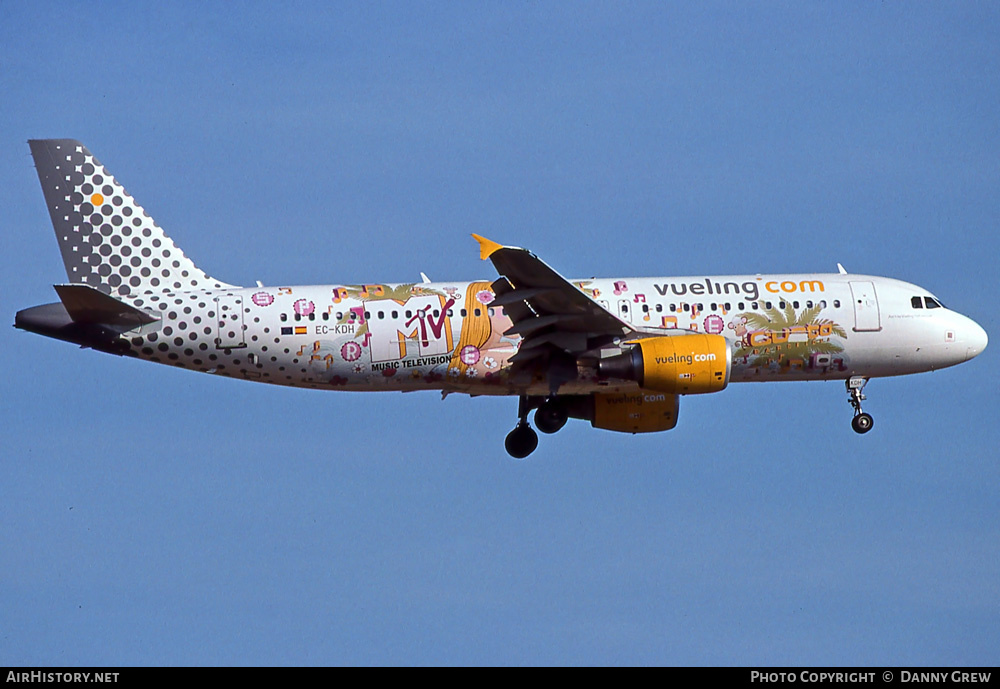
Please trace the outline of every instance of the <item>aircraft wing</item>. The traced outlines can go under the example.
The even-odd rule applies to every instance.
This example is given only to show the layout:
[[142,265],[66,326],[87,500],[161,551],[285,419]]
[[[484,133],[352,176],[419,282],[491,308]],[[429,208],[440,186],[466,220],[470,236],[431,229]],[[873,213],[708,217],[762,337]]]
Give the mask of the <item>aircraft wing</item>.
[[530,361],[548,362],[551,369],[553,358],[563,361],[564,367],[572,366],[574,373],[576,356],[615,338],[626,338],[636,334],[636,329],[602,307],[532,253],[523,248],[507,247],[473,233],[480,246],[481,258],[491,260],[501,277],[492,284],[495,299],[490,306],[502,306],[514,324],[505,335],[519,334],[522,338],[519,351],[512,359],[516,371]]

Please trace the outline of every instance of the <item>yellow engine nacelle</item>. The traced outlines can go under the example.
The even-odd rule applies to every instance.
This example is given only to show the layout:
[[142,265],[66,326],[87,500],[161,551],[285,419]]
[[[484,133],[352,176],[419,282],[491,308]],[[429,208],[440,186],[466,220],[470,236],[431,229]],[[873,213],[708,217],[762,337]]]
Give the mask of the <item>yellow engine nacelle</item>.
[[626,343],[632,345],[631,349],[621,354],[601,359],[598,364],[598,372],[601,377],[633,380],[646,390],[678,394],[700,394],[720,391],[726,387],[729,381],[731,366],[731,352],[729,343],[721,335],[692,334],[646,338]]
[[593,410],[591,420],[592,427],[621,432],[638,433],[666,431],[675,427],[678,419],[679,403],[679,396],[646,390],[640,390],[635,393],[613,394],[598,393],[593,395]]

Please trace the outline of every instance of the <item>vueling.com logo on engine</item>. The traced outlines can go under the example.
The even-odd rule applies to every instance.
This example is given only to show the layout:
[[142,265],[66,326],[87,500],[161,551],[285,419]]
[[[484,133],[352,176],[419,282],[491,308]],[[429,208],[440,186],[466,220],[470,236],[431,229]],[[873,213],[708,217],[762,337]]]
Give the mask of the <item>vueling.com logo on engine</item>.
[[656,364],[676,364],[681,363],[689,365],[696,361],[701,362],[716,360],[716,355],[712,353],[703,354],[697,353],[692,353],[687,355],[674,354],[667,357],[655,357]]

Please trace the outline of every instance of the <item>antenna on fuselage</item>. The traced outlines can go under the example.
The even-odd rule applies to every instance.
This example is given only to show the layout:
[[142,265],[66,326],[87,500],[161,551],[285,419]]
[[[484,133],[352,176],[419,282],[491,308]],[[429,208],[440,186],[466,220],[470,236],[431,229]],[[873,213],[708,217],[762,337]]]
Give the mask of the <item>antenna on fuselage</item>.
[[838,262],[837,265],[838,270],[840,274],[847,274],[848,271],[843,267],[841,263]]
[[420,275],[422,279],[422,284],[428,284],[432,282],[424,272],[420,272]]

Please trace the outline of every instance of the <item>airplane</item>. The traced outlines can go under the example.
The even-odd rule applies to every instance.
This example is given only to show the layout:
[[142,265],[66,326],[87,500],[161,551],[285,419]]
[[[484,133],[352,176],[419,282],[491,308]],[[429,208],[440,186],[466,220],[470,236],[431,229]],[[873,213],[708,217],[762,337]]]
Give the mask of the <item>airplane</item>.
[[524,459],[536,449],[539,439],[527,416],[542,433],[556,433],[571,418],[589,421],[592,427],[631,434],[671,430],[677,425],[680,396],[721,392],[732,382],[843,380],[854,412],[852,427],[858,434],[870,432],[874,419],[861,408],[866,384],[872,378],[931,371],[968,361],[986,349],[988,335],[975,321],[948,308],[925,288],[894,279],[849,273],[838,263],[838,273],[587,279],[566,279],[525,248],[505,246],[475,234],[482,260],[490,260],[499,276],[492,280],[431,282],[422,272],[420,282],[236,287],[208,276],[190,260],[96,158],[78,140],[29,140],[30,148],[70,281],[54,285],[59,301],[18,311],[14,327],[96,350],[227,377],[286,386],[353,391],[414,391],[517,396],[517,424],[504,440],[509,455]]

